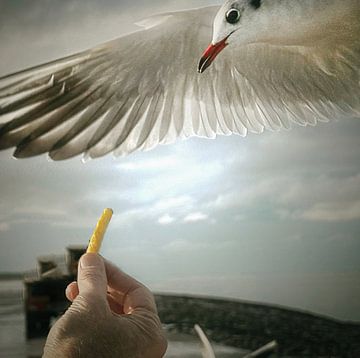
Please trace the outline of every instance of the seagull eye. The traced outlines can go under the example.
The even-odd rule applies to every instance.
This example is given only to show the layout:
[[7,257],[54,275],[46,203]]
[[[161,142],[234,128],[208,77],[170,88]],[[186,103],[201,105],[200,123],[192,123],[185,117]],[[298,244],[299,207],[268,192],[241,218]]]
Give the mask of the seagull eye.
[[236,9],[230,9],[226,14],[226,21],[231,24],[235,24],[236,23],[240,20],[240,15],[241,17],[240,11]]

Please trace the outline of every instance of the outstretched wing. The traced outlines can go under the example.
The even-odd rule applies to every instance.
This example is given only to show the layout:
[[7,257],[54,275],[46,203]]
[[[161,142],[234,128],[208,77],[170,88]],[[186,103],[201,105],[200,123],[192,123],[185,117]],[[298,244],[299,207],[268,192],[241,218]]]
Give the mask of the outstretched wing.
[[232,49],[226,48],[209,70],[200,75],[196,71],[199,58],[211,39],[212,23],[218,7],[204,8],[155,16],[144,22],[145,29],[123,37],[82,53],[17,73],[0,79],[0,149],[16,147],[14,155],[19,158],[32,156],[48,152],[52,159],[61,160],[83,153],[93,158],[112,152],[116,155],[124,155],[138,149],[142,150],[149,149],[160,143],[169,143],[180,137],[200,136],[209,138],[234,133],[245,136],[248,131],[261,133],[265,128],[275,130],[289,126],[294,122],[304,125],[343,116],[360,116],[359,92],[360,70],[360,35],[352,43],[330,48],[320,48],[275,47],[261,44]]

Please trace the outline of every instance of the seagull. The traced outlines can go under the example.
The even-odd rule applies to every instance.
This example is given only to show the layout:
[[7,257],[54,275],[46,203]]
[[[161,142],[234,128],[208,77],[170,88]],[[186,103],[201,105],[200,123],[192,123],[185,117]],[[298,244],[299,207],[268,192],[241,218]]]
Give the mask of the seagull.
[[261,133],[265,130],[277,131],[283,128],[288,129],[295,123],[304,126],[342,118],[360,118],[360,0],[229,0],[222,5],[158,14],[140,22],[138,31],[76,54],[12,74],[0,78],[0,150],[15,148],[14,157],[25,158],[47,153],[54,160],[64,160],[82,154],[89,158],[97,158],[112,152],[116,156],[126,155],[137,150],[148,150],[159,144],[166,144],[194,136],[214,138],[218,135]]

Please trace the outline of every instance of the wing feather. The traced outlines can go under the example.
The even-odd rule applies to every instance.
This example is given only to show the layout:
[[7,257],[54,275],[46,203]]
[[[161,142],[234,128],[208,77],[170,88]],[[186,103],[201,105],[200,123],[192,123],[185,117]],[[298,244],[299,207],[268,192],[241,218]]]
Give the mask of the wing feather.
[[[140,148],[144,146],[144,144],[148,141],[150,136],[154,134],[156,126],[156,122],[160,114],[163,98],[163,93],[157,90],[151,100],[146,118],[144,122],[140,133],[137,142],[136,147]],[[158,134],[154,135],[158,137]]]
[[136,150],[147,150],[159,144],[171,143],[178,138],[197,136],[213,138],[217,135],[260,133],[265,129],[273,130],[288,129],[294,123],[305,126],[342,117],[360,117],[360,36],[350,35],[351,41],[345,41],[330,48],[291,47],[257,44],[225,49],[210,69],[200,76],[195,70],[203,49],[211,41],[212,23],[218,7],[211,7],[158,15],[144,22],[144,29],[84,52],[0,78],[0,149],[16,147],[14,156],[27,157],[47,152],[55,160],[63,160],[83,153],[94,158],[112,152],[116,155],[124,155]]

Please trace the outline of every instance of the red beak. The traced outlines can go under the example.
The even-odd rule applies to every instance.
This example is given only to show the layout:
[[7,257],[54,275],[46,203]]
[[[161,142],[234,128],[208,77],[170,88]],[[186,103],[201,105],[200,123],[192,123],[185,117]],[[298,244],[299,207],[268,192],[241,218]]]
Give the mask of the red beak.
[[199,73],[203,73],[211,64],[215,59],[217,56],[227,45],[226,41],[227,41],[228,37],[225,38],[225,39],[221,41],[214,45],[210,44],[208,48],[205,51],[199,63],[198,67],[198,71]]

